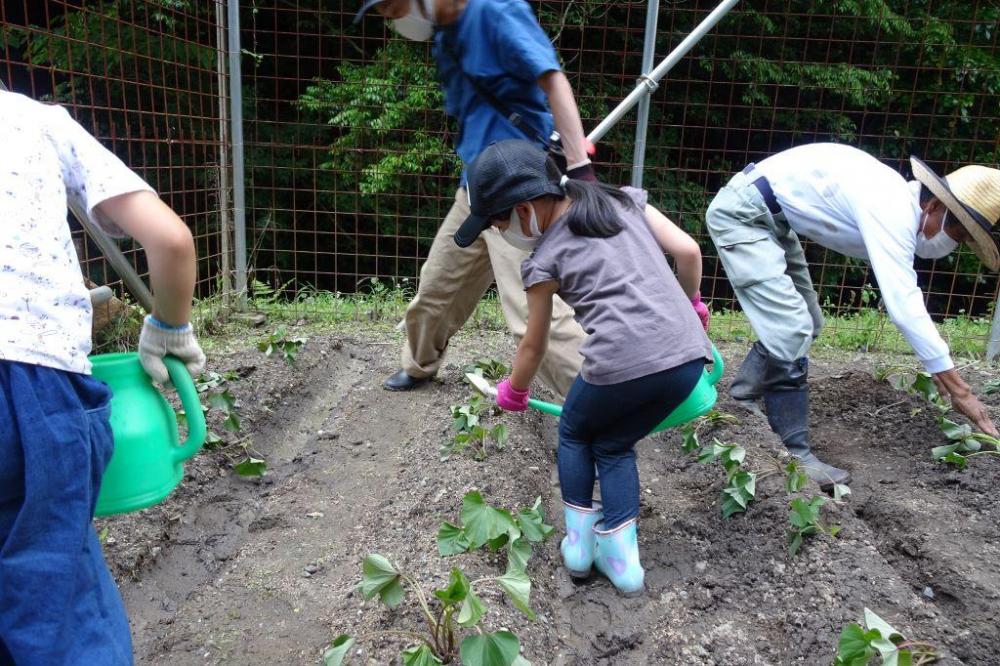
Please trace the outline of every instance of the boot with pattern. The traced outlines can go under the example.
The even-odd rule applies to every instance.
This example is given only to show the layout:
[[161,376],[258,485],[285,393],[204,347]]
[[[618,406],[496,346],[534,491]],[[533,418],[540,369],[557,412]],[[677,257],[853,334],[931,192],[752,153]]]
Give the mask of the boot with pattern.
[[598,523],[594,528],[596,542],[594,563],[599,571],[606,576],[624,596],[633,597],[641,595],[644,590],[644,572],[639,559],[636,519],[633,519],[611,530],[603,530],[603,523]]
[[560,549],[562,554],[564,565],[572,578],[588,578],[594,561],[595,541],[594,527],[603,517],[600,504],[595,502],[592,508],[578,507],[564,502],[564,512],[566,527],[566,535],[562,540]]

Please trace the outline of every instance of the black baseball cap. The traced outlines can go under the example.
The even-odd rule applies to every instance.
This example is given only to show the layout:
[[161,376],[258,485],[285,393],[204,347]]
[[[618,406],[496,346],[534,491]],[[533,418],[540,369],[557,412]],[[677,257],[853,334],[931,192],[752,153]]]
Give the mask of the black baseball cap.
[[490,226],[495,218],[513,209],[516,204],[538,198],[547,194],[563,197],[566,193],[560,183],[562,175],[557,166],[540,147],[526,140],[511,139],[492,143],[482,151],[467,169],[467,190],[472,214],[466,219],[454,236],[455,243],[462,248],[471,246],[482,232]]
[[355,24],[361,21],[365,13],[369,11],[369,10],[382,2],[387,0],[366,0],[356,14],[353,20],[354,25]]

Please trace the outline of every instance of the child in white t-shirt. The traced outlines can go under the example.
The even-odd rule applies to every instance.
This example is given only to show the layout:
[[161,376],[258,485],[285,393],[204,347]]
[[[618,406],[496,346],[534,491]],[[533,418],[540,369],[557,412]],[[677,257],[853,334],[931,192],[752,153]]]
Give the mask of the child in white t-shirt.
[[112,235],[134,237],[146,250],[155,309],[145,320],[139,343],[143,368],[159,383],[168,379],[162,359],[167,353],[179,357],[193,374],[202,371],[205,359],[189,322],[196,268],[194,243],[187,227],[150,187],[57,106],[46,106],[14,93],[0,92],[0,292],[0,478],[0,664],[132,664],[129,628],[121,598],[108,571],[91,521],[102,475],[112,451],[109,387],[90,376],[90,335],[92,311],[66,218],[67,200],[78,203],[94,223]]

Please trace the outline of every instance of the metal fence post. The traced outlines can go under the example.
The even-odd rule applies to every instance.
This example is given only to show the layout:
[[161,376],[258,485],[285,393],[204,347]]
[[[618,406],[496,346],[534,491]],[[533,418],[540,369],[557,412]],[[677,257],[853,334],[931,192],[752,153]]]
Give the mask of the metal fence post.
[[239,0],[227,0],[228,18],[227,24],[229,51],[229,83],[230,135],[232,147],[233,176],[232,180],[235,259],[235,285],[238,307],[245,307],[247,295],[247,257],[244,176],[243,114],[239,7]]
[[218,105],[219,111],[219,160],[218,179],[219,201],[221,290],[224,303],[228,304],[231,294],[231,267],[232,263],[230,241],[230,194],[228,108],[228,97],[226,93],[227,55],[226,11],[222,0],[216,0],[216,24]]
[[[651,95],[646,94],[638,103],[636,135],[634,146],[633,165],[631,185],[636,188],[643,188],[644,163],[646,150]],[[643,78],[652,69],[655,55],[659,8],[659,0],[648,0],[646,19],[642,66]],[[651,93],[658,84],[648,79],[647,85],[652,85]]]
[[636,87],[618,106],[586,136],[594,144],[601,140],[612,127],[644,97],[649,95],[659,81],[741,0],[723,0],[711,13],[696,26],[652,72],[644,73]]

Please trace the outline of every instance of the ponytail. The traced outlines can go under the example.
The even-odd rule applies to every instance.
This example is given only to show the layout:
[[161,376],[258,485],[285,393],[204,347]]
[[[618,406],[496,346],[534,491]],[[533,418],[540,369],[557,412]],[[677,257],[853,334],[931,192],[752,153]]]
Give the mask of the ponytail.
[[575,235],[598,238],[607,238],[617,235],[622,229],[620,218],[620,208],[628,210],[637,208],[634,201],[625,191],[604,183],[567,179],[562,186],[573,202],[564,216],[569,228]]

